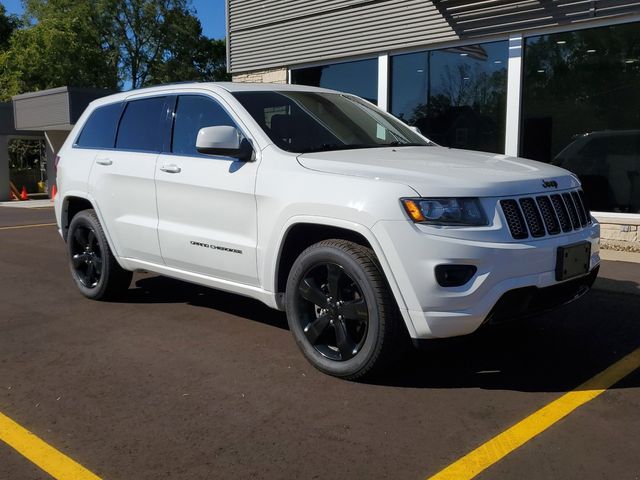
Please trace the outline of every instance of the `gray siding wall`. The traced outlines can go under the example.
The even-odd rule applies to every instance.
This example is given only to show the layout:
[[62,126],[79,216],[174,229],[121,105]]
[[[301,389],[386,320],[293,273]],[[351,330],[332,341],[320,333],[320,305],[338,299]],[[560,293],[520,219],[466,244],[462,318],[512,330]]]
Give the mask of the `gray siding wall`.
[[232,73],[323,61],[345,57],[362,56],[402,49],[532,29],[583,22],[601,18],[640,14],[640,1],[617,0],[414,0],[228,0],[228,16],[229,66]]
[[66,88],[60,88],[58,89],[52,89],[48,94],[37,94],[39,93],[19,95],[13,98],[14,113],[15,119],[15,128],[23,130],[43,130],[48,127],[60,125],[67,125],[70,123],[69,106],[69,93]]

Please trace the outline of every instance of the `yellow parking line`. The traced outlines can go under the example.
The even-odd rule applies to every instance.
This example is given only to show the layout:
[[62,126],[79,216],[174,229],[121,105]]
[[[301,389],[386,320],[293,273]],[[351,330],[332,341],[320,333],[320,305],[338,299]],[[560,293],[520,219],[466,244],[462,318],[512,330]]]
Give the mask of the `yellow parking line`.
[[53,226],[57,224],[55,223],[44,223],[42,224],[30,224],[24,225],[10,226],[0,227],[0,230],[9,230],[16,229],[33,228],[40,227]]
[[61,480],[100,480],[100,478],[70,458],[66,456],[0,412],[0,439],[13,448],[37,466],[56,479]]
[[513,451],[538,435],[582,405],[592,400],[635,370],[640,367],[640,347],[578,387],[574,390],[565,394],[469,453],[438,473],[430,477],[429,480],[462,480],[471,479]]

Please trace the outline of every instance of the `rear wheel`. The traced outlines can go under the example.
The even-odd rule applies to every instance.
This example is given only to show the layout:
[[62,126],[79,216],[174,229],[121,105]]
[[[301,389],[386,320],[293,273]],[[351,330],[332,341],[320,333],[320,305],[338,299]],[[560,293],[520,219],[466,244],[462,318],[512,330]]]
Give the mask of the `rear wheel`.
[[346,240],[327,240],[318,243],[305,250],[294,263],[288,279],[286,293],[286,307],[289,326],[296,341],[305,356],[316,368],[331,375],[354,380],[373,375],[389,365],[404,337],[404,327],[398,319],[397,310],[376,257],[371,249]]
[[82,210],[74,216],[69,227],[67,242],[69,261],[72,276],[78,288],[84,296],[96,300],[105,300],[111,298],[124,291],[129,287],[133,273],[121,268],[110,249],[104,232],[94,210]]

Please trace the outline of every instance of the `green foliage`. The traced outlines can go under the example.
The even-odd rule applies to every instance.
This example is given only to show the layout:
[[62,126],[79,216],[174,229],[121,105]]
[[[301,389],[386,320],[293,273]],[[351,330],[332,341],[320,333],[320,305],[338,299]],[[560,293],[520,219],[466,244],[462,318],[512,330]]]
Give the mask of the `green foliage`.
[[[0,98],[7,99],[19,93],[66,85],[115,89],[128,85],[135,88],[153,84],[187,80],[214,80],[227,79],[224,42],[203,37],[201,25],[190,7],[190,0],[25,0],[25,15],[20,29],[16,18],[6,17],[0,9]],[[1,48],[5,24],[9,40]]]
[[117,71],[111,63],[109,57],[103,49],[99,41],[87,26],[82,18],[70,16],[47,18],[28,28],[15,31],[10,40],[10,48],[0,55],[0,97],[7,99],[14,95],[27,91],[38,90],[66,85],[115,89],[118,85]]
[[8,46],[10,38],[13,32],[18,26],[20,22],[16,16],[12,15],[7,15],[4,5],[0,4],[0,51],[5,50]]

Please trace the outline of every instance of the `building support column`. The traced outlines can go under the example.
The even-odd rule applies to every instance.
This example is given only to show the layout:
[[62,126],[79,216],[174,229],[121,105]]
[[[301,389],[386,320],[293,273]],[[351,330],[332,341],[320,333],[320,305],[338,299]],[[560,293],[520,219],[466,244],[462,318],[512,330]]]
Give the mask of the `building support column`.
[[47,166],[47,192],[50,197],[51,195],[53,185],[57,182],[54,164],[55,158],[67,137],[69,133],[68,131],[45,131]]
[[378,107],[387,112],[389,108],[389,91],[388,87],[389,71],[389,56],[385,54],[378,57]]
[[522,84],[522,69],[523,47],[523,39],[522,35],[514,35],[509,37],[509,49],[507,87],[506,121],[505,138],[505,154],[516,157],[519,153],[520,131],[521,92]]
[[5,201],[9,200],[10,180],[9,155],[8,150],[9,137],[6,135],[0,135],[0,201]]

